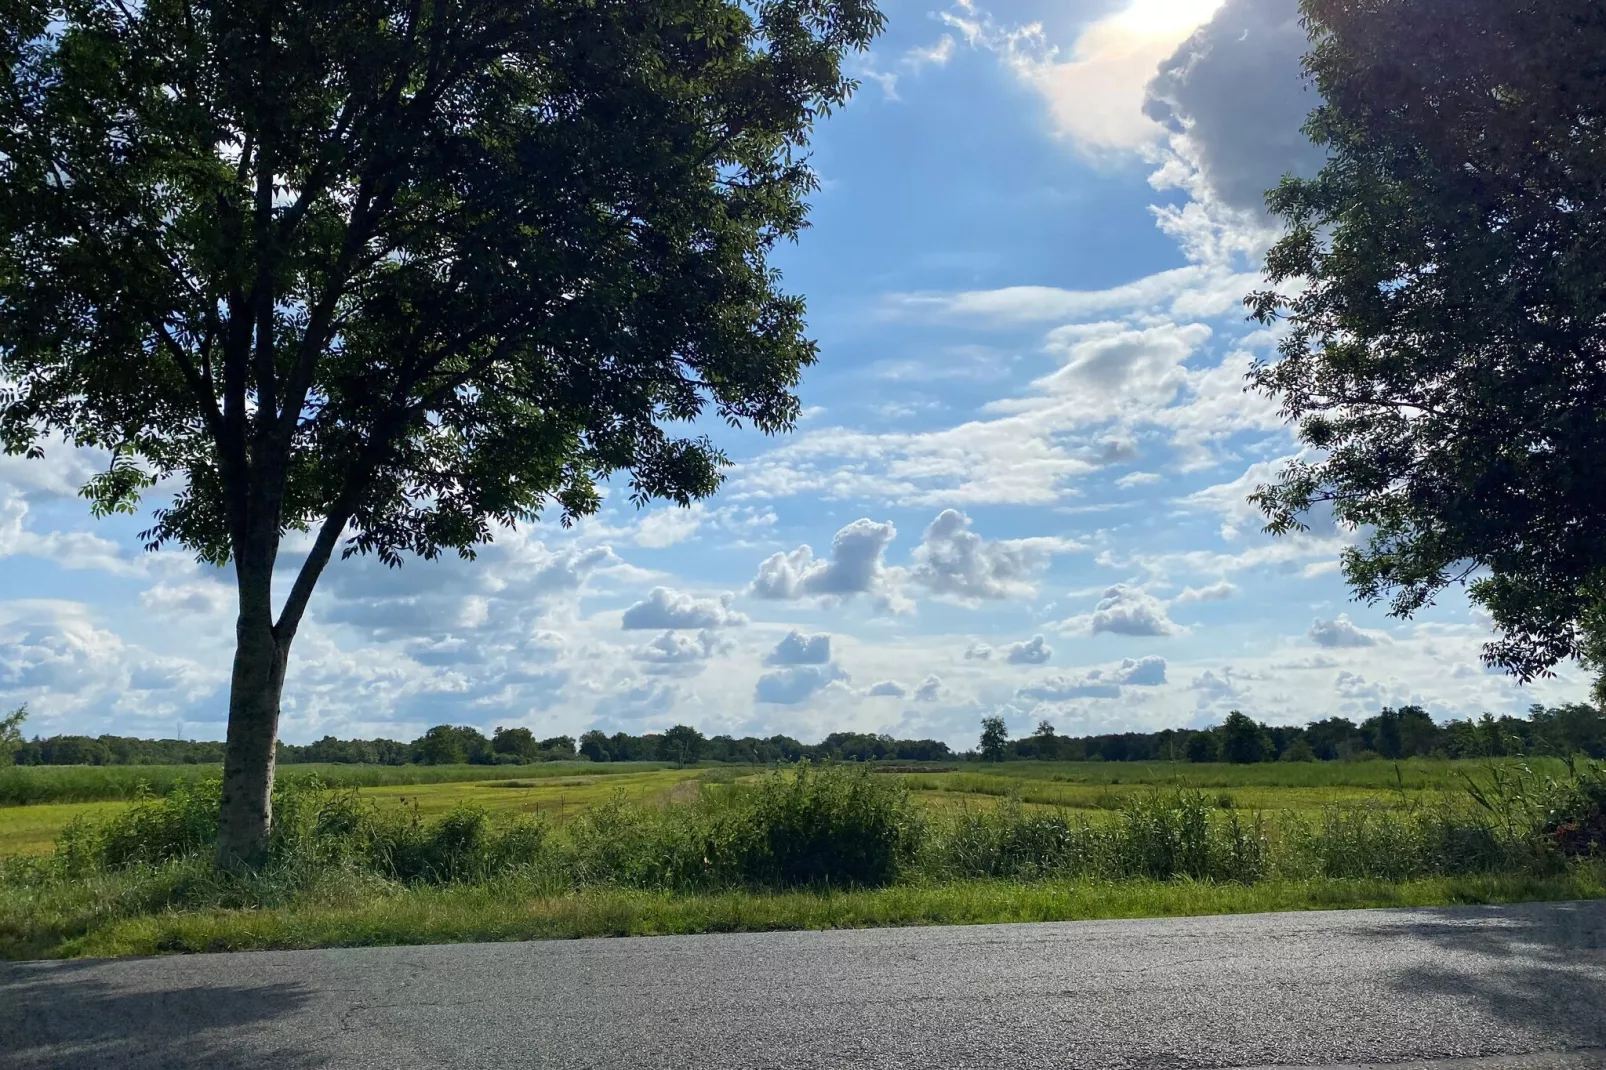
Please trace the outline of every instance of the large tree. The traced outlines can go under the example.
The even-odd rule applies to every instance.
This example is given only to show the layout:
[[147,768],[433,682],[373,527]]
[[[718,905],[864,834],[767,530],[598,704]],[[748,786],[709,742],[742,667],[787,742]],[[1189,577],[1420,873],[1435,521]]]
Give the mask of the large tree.
[[1297,529],[1312,508],[1326,509],[1361,536],[1342,563],[1357,594],[1409,617],[1450,584],[1463,581],[1497,626],[1485,659],[1527,681],[1572,656],[1598,663],[1606,654],[1606,482],[1606,7],[1590,0],[1302,0],[1313,46],[1306,65],[1322,98],[1305,130],[1330,156],[1314,179],[1286,179],[1267,199],[1288,228],[1267,259],[1268,288],[1248,301],[1263,323],[1287,317],[1280,359],[1257,366],[1252,382],[1279,400],[1309,451],[1255,496],[1276,533]]
[[[775,242],[798,234],[814,179],[801,155],[812,121],[848,97],[843,54],[867,46],[882,21],[870,0],[91,0],[0,0],[0,51],[9,70],[0,105],[0,428],[7,451],[37,454],[55,438],[106,451],[111,463],[83,489],[97,514],[131,510],[159,480],[178,488],[155,512],[148,545],[178,544],[235,573],[239,601],[219,836],[219,862],[232,866],[261,858],[269,834],[275,741],[287,656],[315,585],[332,554],[371,553],[388,563],[472,548],[550,506],[565,521],[598,508],[598,480],[622,471],[633,499],[688,502],[716,488],[724,457],[690,422],[702,415],[771,432],[790,427],[798,409],[792,388],[816,352],[803,333],[801,300],[783,293],[766,258]],[[311,549],[292,563],[278,559],[288,531],[308,531]]]

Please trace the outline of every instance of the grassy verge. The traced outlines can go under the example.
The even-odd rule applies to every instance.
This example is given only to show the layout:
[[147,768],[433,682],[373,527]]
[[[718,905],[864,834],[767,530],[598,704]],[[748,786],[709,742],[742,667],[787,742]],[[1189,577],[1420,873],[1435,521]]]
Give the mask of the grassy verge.
[[1027,883],[982,881],[837,892],[797,891],[766,894],[744,891],[689,895],[592,888],[564,896],[533,896],[517,882],[440,888],[414,887],[362,902],[191,914],[169,913],[121,920],[73,937],[36,931],[32,940],[4,939],[0,951],[8,957],[68,957],[567,938],[1079,920],[1383,907],[1414,907],[1606,898],[1606,876],[1597,866],[1549,877],[1487,875],[1394,882],[1333,880],[1277,881],[1246,885],[1185,881],[1048,881]]

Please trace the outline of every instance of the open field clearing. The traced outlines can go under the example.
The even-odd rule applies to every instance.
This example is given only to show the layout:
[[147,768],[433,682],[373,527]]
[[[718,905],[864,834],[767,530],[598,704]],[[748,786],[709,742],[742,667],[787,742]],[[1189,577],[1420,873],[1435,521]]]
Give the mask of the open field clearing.
[[[1057,919],[1606,896],[1606,769],[1589,765],[1559,779],[1510,763],[1473,771],[1465,791],[1406,787],[1402,769],[1393,792],[1353,785],[1199,788],[1166,784],[1094,784],[944,771],[878,773],[866,766],[724,767],[337,789],[290,777],[276,795],[273,839],[263,867],[238,874],[213,868],[219,783],[176,783],[167,795],[115,802],[4,808],[6,835],[34,856],[0,857],[0,956],[19,957],[670,932]],[[1027,801],[1034,791],[1111,793],[1081,807]],[[1245,810],[1238,795],[1287,804],[1277,809]],[[19,824],[37,815],[62,829]],[[1014,794],[997,793],[1000,780],[1021,786]],[[1078,770],[1043,766],[1050,777]]]
[[[591,806],[618,797],[634,803],[657,805],[677,800],[676,789],[706,775],[708,770],[623,766],[606,774],[595,774],[596,767],[577,762],[586,775],[524,776],[526,768],[545,773],[546,766],[515,767],[520,776],[508,777],[508,767],[498,767],[501,775],[495,780],[480,779],[438,783],[415,783],[356,788],[361,798],[381,807],[413,809],[421,820],[433,820],[461,806],[482,808],[497,818],[519,815],[539,815],[560,824]],[[0,806],[0,855],[47,855],[61,832],[76,818],[98,819],[126,809],[130,803],[123,801]],[[401,767],[456,770],[486,767]],[[188,768],[191,781],[196,779],[194,766]],[[677,794],[684,800],[685,788]]]
[[[220,767],[203,765],[131,765],[123,766],[29,766],[0,768],[0,806],[131,799],[142,783],[154,794],[166,794],[175,783],[220,775]],[[491,765],[364,765],[312,763],[279,766],[280,779],[316,777],[328,785],[359,787],[432,784],[516,779],[537,780],[582,775],[593,777],[630,774],[667,767],[658,762],[605,763],[566,761],[513,766]]]
[[[1157,789],[1198,788],[1213,808],[1274,815],[1283,812],[1311,815],[1330,807],[1396,807],[1435,804],[1464,795],[1468,778],[1488,775],[1490,762],[1417,760],[1398,762],[1220,764],[1015,762],[992,765],[934,766],[931,771],[909,772],[905,763],[882,775],[899,778],[923,807],[943,814],[990,808],[1011,797],[1033,809],[1076,811],[1096,820]],[[695,784],[750,779],[762,771],[755,767],[723,766],[675,769],[656,763],[564,763],[517,766],[387,766],[297,765],[283,767],[285,779],[315,777],[332,786],[358,786],[360,796],[380,806],[414,808],[421,819],[435,819],[460,806],[483,808],[497,821],[512,815],[539,815],[560,825],[590,807],[614,798],[651,805],[688,801],[697,794]],[[151,790],[160,795],[180,781],[193,782],[213,772],[207,766],[33,767],[0,771],[0,799],[9,780],[16,794],[71,795],[118,799],[131,798],[139,776],[152,772]],[[0,855],[45,855],[61,831],[76,817],[100,818],[125,807],[124,801],[0,805]],[[1498,767],[1530,770],[1542,776],[1565,776],[1565,764],[1556,759],[1507,759]]]

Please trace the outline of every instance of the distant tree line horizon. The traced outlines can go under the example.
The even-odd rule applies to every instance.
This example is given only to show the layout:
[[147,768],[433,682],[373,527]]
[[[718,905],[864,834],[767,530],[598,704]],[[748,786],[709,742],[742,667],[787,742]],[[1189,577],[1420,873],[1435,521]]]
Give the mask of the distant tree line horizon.
[[[1606,711],[1578,703],[1552,707],[1534,704],[1525,718],[1491,715],[1438,722],[1420,706],[1385,708],[1358,723],[1336,716],[1297,726],[1263,724],[1235,710],[1218,726],[1065,737],[1045,720],[1029,735],[1011,740],[1002,717],[984,718],[977,748],[958,752],[939,739],[899,739],[883,734],[836,732],[813,745],[779,734],[768,737],[707,736],[686,724],[638,735],[597,731],[539,739],[527,727],[497,727],[489,737],[473,726],[437,725],[410,743],[382,738],[344,740],[329,736],[305,745],[278,743],[278,763],[518,765],[561,760],[749,763],[766,764],[804,760],[941,762],[1031,760],[1228,762],[1369,760],[1420,757],[1465,758],[1518,755],[1578,755],[1606,759]],[[59,735],[25,740],[14,737],[11,756],[16,765],[122,765],[215,764],[223,761],[223,742],[113,736]]]

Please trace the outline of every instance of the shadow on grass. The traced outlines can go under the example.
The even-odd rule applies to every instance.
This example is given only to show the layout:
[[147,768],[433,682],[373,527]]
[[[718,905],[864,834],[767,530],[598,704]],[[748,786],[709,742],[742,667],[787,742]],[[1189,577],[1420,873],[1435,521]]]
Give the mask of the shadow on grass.
[[[1415,964],[1398,971],[1392,983],[1402,996],[1417,1000],[1427,996],[1471,1007],[1487,1020],[1556,1048],[1606,1048],[1606,900],[1421,910],[1410,920],[1382,925],[1371,935],[1385,943],[1425,942],[1434,948],[1430,964]],[[1453,1032],[1453,1019],[1446,1018],[1445,1027]]]
[[[308,1003],[311,994],[295,983],[249,984],[188,984],[181,975],[143,976],[139,963],[70,962],[66,963],[0,963],[0,1066],[17,1070],[51,1067],[196,1070],[244,1070],[270,1066],[287,1070],[321,1065],[310,1052],[270,1042],[241,1043],[260,1027],[295,1014]],[[116,980],[104,976],[110,967]]]

